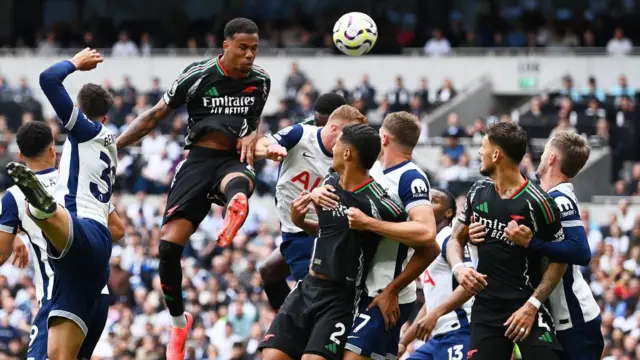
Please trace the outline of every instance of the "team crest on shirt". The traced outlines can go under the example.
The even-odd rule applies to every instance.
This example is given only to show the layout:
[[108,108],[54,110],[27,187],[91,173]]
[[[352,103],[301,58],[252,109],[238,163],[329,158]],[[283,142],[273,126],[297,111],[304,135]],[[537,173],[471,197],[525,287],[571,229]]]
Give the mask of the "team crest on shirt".
[[423,179],[418,178],[413,180],[410,186],[412,193],[414,198],[417,198],[428,197],[429,193],[427,184],[426,183]]

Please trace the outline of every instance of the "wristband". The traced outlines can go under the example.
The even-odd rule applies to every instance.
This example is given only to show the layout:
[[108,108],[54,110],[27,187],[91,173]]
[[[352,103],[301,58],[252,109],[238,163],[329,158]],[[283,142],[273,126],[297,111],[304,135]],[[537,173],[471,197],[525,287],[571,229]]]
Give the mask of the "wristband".
[[466,267],[466,264],[463,262],[461,262],[457,264],[452,267],[452,273],[455,273],[455,271],[458,267],[462,266]]
[[536,309],[539,309],[542,304],[539,300],[534,297],[531,297],[526,301],[532,304]]

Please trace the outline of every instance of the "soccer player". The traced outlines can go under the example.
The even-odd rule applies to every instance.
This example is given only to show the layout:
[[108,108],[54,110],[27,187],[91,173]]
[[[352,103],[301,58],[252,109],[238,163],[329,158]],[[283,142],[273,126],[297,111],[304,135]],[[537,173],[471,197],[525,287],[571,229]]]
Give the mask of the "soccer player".
[[270,91],[271,81],[266,72],[254,64],[258,49],[258,28],[254,22],[245,18],[237,18],[227,23],[224,30],[224,54],[209,60],[193,63],[186,68],[159,102],[151,109],[138,116],[117,140],[118,148],[122,148],[135,142],[150,132],[170,111],[186,104],[189,115],[185,148],[190,150],[186,160],[178,167],[169,192],[161,233],[162,237],[159,247],[160,260],[159,271],[165,301],[172,317],[172,329],[170,342],[167,348],[168,360],[183,360],[185,355],[185,342],[193,321],[191,314],[185,313],[181,285],[182,280],[181,259],[183,250],[189,238],[209,212],[212,202],[227,206],[224,222],[218,234],[218,245],[228,246],[244,222],[248,213],[248,198],[254,189],[255,177],[253,170],[253,162],[259,119]]
[[[34,264],[36,294],[40,308],[33,321],[27,353],[27,359],[47,359],[48,316],[51,310],[53,285],[56,278],[53,265],[48,255],[47,244],[42,232],[28,215],[25,206],[25,196],[17,186],[11,186],[3,197],[0,218],[0,252],[8,255],[0,260],[0,265],[7,260],[14,242],[22,243],[15,240],[18,229],[26,233],[31,244],[29,248]],[[35,172],[37,178],[48,192],[53,192],[58,178],[58,172],[56,168],[56,154],[55,145],[51,129],[45,122],[33,121],[21,127],[16,136],[20,160],[24,162],[28,168]],[[108,289],[105,285],[91,318],[91,324],[78,355],[79,359],[89,359],[101,335],[106,322],[109,303]],[[112,208],[108,220],[109,229],[113,242],[117,241],[124,236],[124,224]],[[24,266],[29,261],[27,257]]]
[[[506,236],[506,232],[521,224],[533,228],[534,236],[545,241],[561,241],[564,237],[560,221],[560,213],[554,201],[539,187],[523,177],[519,169],[519,164],[526,152],[527,136],[524,130],[514,123],[502,122],[488,127],[479,150],[481,162],[480,173],[488,178],[475,183],[468,193],[464,210],[459,216],[446,249],[446,256],[459,284],[469,292],[476,294],[472,309],[471,338],[469,360],[510,359],[515,342],[519,347],[524,360],[534,359],[559,360],[560,345],[556,338],[552,320],[543,304],[560,281],[567,267],[565,263],[551,262],[545,267],[542,256],[523,247],[517,246]],[[484,242],[478,245],[478,260],[477,271],[464,263],[464,249],[468,236],[469,225],[473,222],[482,222],[488,230]],[[454,291],[453,296],[458,296],[459,292]]]
[[329,119],[330,114],[336,109],[341,106],[346,104],[346,101],[342,95],[335,93],[326,93],[320,96],[319,96],[314,105],[314,115],[305,119],[300,122],[300,124],[305,125],[313,125],[321,127],[326,125]]
[[107,120],[106,116],[112,104],[111,95],[99,85],[87,84],[82,87],[77,98],[78,108],[74,105],[62,83],[68,75],[78,70],[83,71],[94,69],[103,59],[99,53],[88,48],[78,53],[69,61],[58,62],[40,74],[40,85],[68,134],[60,162],[60,173],[52,196],[29,168],[17,163],[8,163],[7,170],[28,203],[25,210],[47,240],[47,255],[56,278],[50,290],[48,321],[48,347],[47,354],[49,359],[77,359],[84,341],[90,329],[105,325],[91,322],[100,310],[101,294],[110,275],[109,260],[112,248],[112,237],[108,227],[111,197],[117,159],[115,137],[102,123]]
[[[550,243],[533,236],[531,229],[524,225],[517,227],[512,238],[515,243],[535,251],[553,260],[573,264],[564,275],[559,285],[550,296],[550,306],[557,332],[557,337],[564,349],[564,359],[573,360],[599,360],[605,346],[600,327],[601,323],[600,309],[592,294],[588,283],[583,279],[579,266],[587,266],[590,260],[590,250],[573,187],[570,181],[582,168],[588,159],[591,150],[583,137],[575,133],[562,131],[555,134],[546,145],[537,172],[541,187],[552,197],[560,210],[560,219],[565,235],[565,241]],[[485,236],[484,226],[478,223],[470,225],[469,236],[475,244]]]
[[[351,228],[360,231],[372,231],[384,237],[377,249],[366,279],[366,287],[368,292],[360,304],[359,314],[348,337],[346,359],[380,358],[397,354],[401,327],[411,314],[416,297],[416,280],[439,253],[439,249],[435,242],[436,225],[430,201],[430,187],[426,175],[411,161],[413,150],[417,143],[420,132],[419,120],[408,112],[396,112],[388,115],[384,120],[380,131],[382,152],[379,160],[372,168],[371,175],[397,204],[401,204],[404,211],[408,213],[409,221],[398,223],[387,222],[368,216],[355,208],[349,209],[348,216]],[[392,305],[398,309],[390,313],[386,310]]]
[[345,127],[333,150],[332,168],[337,172],[328,175],[324,183],[335,187],[335,194],[339,197],[338,206],[332,209],[316,204],[318,222],[304,218],[314,194],[303,194],[293,202],[292,217],[296,225],[309,233],[317,233],[309,274],[297,285],[287,298],[270,327],[259,347],[265,360],[301,359],[342,359],[345,343],[357,309],[366,269],[381,236],[370,232],[358,232],[350,229],[346,213],[348,208],[357,207],[369,215],[391,221],[403,221],[407,215],[380,190],[380,186],[369,176],[368,171],[373,165],[380,151],[380,137],[374,129],[366,125],[356,124]]
[[[297,282],[307,276],[315,236],[308,234],[294,224],[291,219],[291,203],[303,191],[311,191],[319,185],[329,172],[332,160],[332,150],[344,126],[350,124],[366,124],[368,119],[356,109],[348,105],[343,105],[334,110],[324,127],[297,124],[286,128],[271,136],[261,139],[256,148],[256,156],[264,156],[273,154],[281,150],[280,154],[286,154],[280,165],[279,177],[276,186],[276,204],[280,221],[283,241],[280,247],[270,256],[265,265],[260,268],[266,294],[273,308],[278,310],[291,290],[285,279],[290,273]],[[333,93],[328,98],[326,93],[320,97],[318,102],[324,99],[336,99]],[[313,220],[318,220],[315,211],[311,210],[308,215]],[[340,102],[335,100],[328,104],[337,104]]]
[[[408,358],[414,360],[439,360],[462,359],[466,358],[471,332],[469,324],[471,312],[471,299],[456,309],[446,309],[446,301],[457,286],[449,265],[446,260],[446,246],[452,232],[451,224],[457,213],[456,201],[454,196],[446,190],[434,189],[430,195],[438,232],[436,240],[442,250],[440,256],[427,268],[422,277],[423,289],[425,297],[425,304],[421,309],[412,325],[403,336],[399,345],[400,350],[398,355],[402,356],[409,344],[416,338],[427,341]],[[474,266],[469,249],[465,247],[465,262],[470,266]]]

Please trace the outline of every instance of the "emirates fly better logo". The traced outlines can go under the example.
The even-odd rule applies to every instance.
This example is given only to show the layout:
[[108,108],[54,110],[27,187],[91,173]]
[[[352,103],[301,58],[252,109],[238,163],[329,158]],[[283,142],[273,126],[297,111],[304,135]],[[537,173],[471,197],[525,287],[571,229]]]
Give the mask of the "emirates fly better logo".
[[[218,91],[215,87],[213,87],[207,90],[202,98],[203,106],[210,109],[210,114],[239,115],[247,115],[250,109],[255,103],[256,100],[254,96],[219,96]],[[244,93],[250,93],[248,92],[243,92]]]

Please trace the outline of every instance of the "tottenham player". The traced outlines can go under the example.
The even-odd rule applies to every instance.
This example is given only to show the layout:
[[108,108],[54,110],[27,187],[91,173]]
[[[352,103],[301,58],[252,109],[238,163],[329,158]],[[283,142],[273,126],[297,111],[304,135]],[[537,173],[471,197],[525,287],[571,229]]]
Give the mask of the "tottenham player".
[[[380,186],[368,175],[368,171],[375,162],[380,150],[380,138],[376,131],[367,125],[358,124],[345,127],[333,150],[332,168],[337,172],[329,175],[324,182],[335,187],[335,193],[339,198],[337,207],[329,209],[319,204],[319,200],[313,194],[303,194],[293,202],[292,217],[296,225],[310,233],[318,232],[308,276],[299,282],[284,303],[259,347],[265,360],[304,359],[342,359],[346,338],[351,327],[366,269],[381,236],[368,232],[350,230],[346,212],[349,207],[357,207],[369,215],[391,221],[403,221],[407,215],[380,190]],[[316,207],[318,222],[304,218],[312,198]]]
[[[319,185],[329,172],[332,160],[332,149],[344,126],[351,124],[367,124],[367,119],[358,110],[348,105],[342,105],[333,111],[325,127],[297,124],[284,129],[272,136],[260,140],[256,148],[257,157],[268,153],[270,157],[280,149],[285,158],[281,161],[278,181],[276,187],[276,204],[281,224],[282,242],[280,249],[276,249],[267,262],[260,270],[263,280],[265,292],[273,308],[278,310],[291,290],[285,281],[290,272],[296,281],[301,280],[307,275],[315,236],[308,234],[291,222],[291,202],[303,191],[310,192]],[[312,220],[318,220],[313,209],[308,215]],[[284,270],[278,260],[284,258]]]
[[[31,245],[29,249],[34,265],[35,272],[34,279],[38,304],[40,308],[33,321],[26,359],[47,359],[47,328],[54,282],[56,277],[47,252],[47,243],[40,228],[28,216],[25,205],[25,197],[18,187],[14,186],[9,188],[3,197],[0,218],[0,247],[4,249],[11,249],[13,242],[21,243],[20,239],[15,242],[16,234],[19,229],[26,234]],[[53,192],[59,174],[55,167],[56,161],[56,151],[51,128],[44,122],[34,121],[26,124],[19,129],[16,137],[20,160],[24,162],[28,168],[35,172],[37,178],[48,192]],[[109,303],[108,288],[105,286],[91,318],[91,324],[78,355],[78,359],[89,359],[101,335],[106,322]],[[117,241],[124,236],[124,224],[113,209],[109,214],[108,223],[113,242]],[[7,259],[1,258],[0,265]],[[12,253],[10,252],[0,251],[7,254]]]
[[[473,306],[472,332],[469,354],[470,360],[501,359],[510,359],[513,351],[513,342],[518,345],[524,359],[559,359],[560,344],[555,337],[552,320],[543,304],[560,281],[567,267],[565,263],[551,262],[545,267],[542,256],[527,249],[516,245],[508,238],[511,230],[521,224],[533,229],[534,236],[545,241],[561,241],[564,237],[560,221],[559,211],[553,200],[540,188],[523,177],[519,170],[519,164],[526,152],[527,136],[524,130],[514,123],[502,122],[488,127],[479,151],[481,162],[480,172],[488,179],[477,181],[468,193],[464,210],[460,215],[447,244],[446,255],[458,282],[468,291],[476,294]],[[478,245],[478,258],[477,272],[465,264],[463,254],[471,222],[482,222],[487,228],[486,240]],[[452,296],[460,295],[455,290]]]
[[83,343],[90,329],[104,325],[91,322],[99,309],[101,293],[107,282],[110,273],[109,262],[113,243],[108,227],[108,220],[117,158],[114,135],[100,123],[105,121],[112,102],[110,94],[100,86],[88,84],[81,89],[77,99],[79,107],[75,107],[62,83],[68,75],[78,70],[83,71],[94,69],[104,58],[94,50],[85,49],[77,54],[69,61],[58,62],[40,74],[40,85],[68,134],[60,162],[60,174],[52,197],[30,168],[17,163],[8,163],[7,170],[28,203],[25,210],[47,240],[47,255],[56,277],[51,290],[48,321],[48,359],[77,359]]
[[[591,292],[588,283],[583,279],[579,266],[587,266],[590,260],[590,249],[579,211],[577,199],[570,181],[582,168],[588,159],[590,152],[590,148],[582,136],[571,132],[557,132],[545,147],[537,173],[541,186],[554,200],[561,212],[560,218],[565,235],[565,240],[561,242],[546,242],[533,236],[531,230],[523,224],[514,229],[512,240],[517,244],[533,250],[551,259],[573,264],[549,298],[558,338],[564,349],[564,358],[571,360],[595,360],[600,359],[604,346],[604,342],[600,328],[601,322],[600,309]],[[469,235],[473,242],[481,242],[485,235],[484,226],[479,223],[470,225]]]
[[140,115],[117,139],[118,148],[122,148],[135,142],[150,132],[170,111],[186,104],[189,117],[185,148],[190,149],[187,159],[178,167],[168,196],[159,248],[160,259],[159,272],[165,301],[172,317],[173,327],[167,353],[168,360],[185,359],[185,342],[193,321],[191,314],[185,313],[181,285],[182,279],[181,260],[183,249],[191,235],[210,211],[212,201],[221,205],[227,204],[224,222],[218,234],[219,245],[226,246],[231,242],[248,215],[248,198],[254,189],[255,175],[252,169],[259,119],[270,91],[270,79],[264,70],[253,64],[258,50],[258,28],[253,21],[243,18],[237,18],[227,23],[224,30],[223,54],[212,59],[191,64],[186,68],[160,102],[148,111]]
[[[447,300],[457,286],[449,265],[446,260],[446,246],[452,231],[451,224],[457,213],[455,197],[449,191],[433,189],[431,195],[431,201],[437,225],[438,234],[436,240],[442,250],[440,256],[431,264],[422,276],[423,289],[425,297],[425,305],[420,311],[412,325],[403,336],[399,345],[399,356],[402,356],[406,349],[416,338],[427,341],[408,358],[414,360],[441,360],[462,359],[466,358],[471,332],[470,328],[471,300],[456,308],[447,308]],[[467,247],[465,251],[465,261],[470,266],[474,266],[474,262],[471,257],[471,253]]]
[[[354,323],[346,348],[345,359],[353,359],[395,357],[398,351],[398,345],[401,327],[411,314],[416,297],[416,288],[415,281],[440,252],[435,240],[436,225],[430,201],[429,183],[424,173],[411,160],[413,150],[417,143],[420,132],[419,120],[413,115],[406,112],[396,112],[388,115],[384,120],[380,130],[382,151],[380,159],[371,170],[371,175],[382,187],[396,203],[402,204],[409,217],[409,221],[398,223],[385,222],[366,215],[357,209],[349,209],[348,216],[351,228],[355,230],[374,232],[385,237],[377,249],[366,280],[367,293],[360,305],[359,314]],[[397,311],[389,312],[389,307],[395,307]]]

